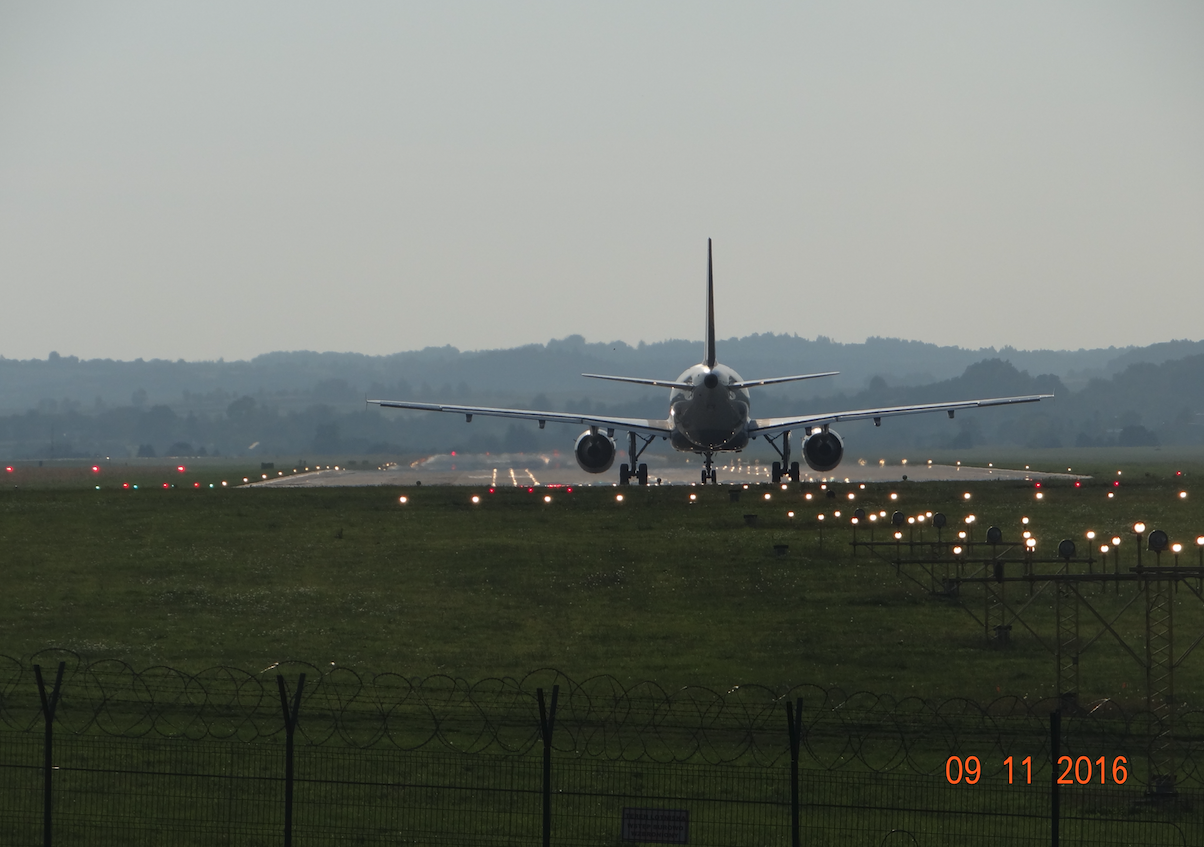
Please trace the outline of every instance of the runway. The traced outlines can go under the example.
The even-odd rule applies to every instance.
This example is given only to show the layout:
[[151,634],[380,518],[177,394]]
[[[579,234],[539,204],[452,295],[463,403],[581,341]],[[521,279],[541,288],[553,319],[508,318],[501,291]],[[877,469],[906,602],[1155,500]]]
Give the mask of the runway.
[[[425,457],[406,467],[388,463],[378,468],[334,468],[296,473],[285,471],[253,483],[249,487],[316,487],[450,485],[492,487],[575,486],[617,486],[618,463],[604,474],[590,475],[580,469],[571,455],[549,454],[442,454]],[[815,473],[804,467],[802,481],[816,483],[828,481],[855,482],[934,481],[963,481],[1065,479],[1086,478],[1074,474],[1033,472],[1025,470],[918,463],[897,464],[859,463],[853,460],[826,474]],[[698,460],[669,462],[656,455],[648,458],[650,483],[666,485],[698,485],[702,462]],[[716,464],[719,484],[771,483],[771,465],[759,461],[747,462],[731,456],[728,464]]]

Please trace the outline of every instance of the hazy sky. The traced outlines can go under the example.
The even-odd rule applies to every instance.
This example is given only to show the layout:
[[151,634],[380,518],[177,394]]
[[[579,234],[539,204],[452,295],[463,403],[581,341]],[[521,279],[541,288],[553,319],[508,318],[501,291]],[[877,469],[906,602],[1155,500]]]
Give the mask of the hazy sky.
[[701,338],[706,238],[714,237],[719,336],[782,331],[852,342],[880,334],[965,346],[1070,347],[1139,344],[1204,335],[1204,3],[516,3],[5,3],[0,12],[0,356],[239,359],[278,349],[384,353],[448,343],[466,350],[510,346],[580,333],[591,341]]

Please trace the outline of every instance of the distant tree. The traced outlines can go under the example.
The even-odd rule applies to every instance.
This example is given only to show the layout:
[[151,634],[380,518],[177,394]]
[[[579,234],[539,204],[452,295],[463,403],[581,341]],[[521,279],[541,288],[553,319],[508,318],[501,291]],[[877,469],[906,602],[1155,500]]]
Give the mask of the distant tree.
[[245,420],[251,417],[255,410],[256,402],[254,398],[248,395],[244,395],[230,403],[227,409],[227,416],[233,420]]
[[1157,435],[1142,425],[1135,424],[1123,427],[1118,436],[1118,446],[1127,447],[1152,446],[1159,446],[1159,440]]
[[171,445],[165,455],[170,457],[193,456],[193,449],[190,443],[181,441],[177,441]]
[[155,458],[157,454],[152,444],[140,444],[136,455],[141,458]]

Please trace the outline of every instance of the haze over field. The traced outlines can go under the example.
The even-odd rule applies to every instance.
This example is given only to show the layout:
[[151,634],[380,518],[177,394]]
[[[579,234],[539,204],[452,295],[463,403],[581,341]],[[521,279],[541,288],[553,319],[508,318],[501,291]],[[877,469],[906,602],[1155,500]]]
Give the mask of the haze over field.
[[450,344],[464,350],[505,348],[579,334],[591,342],[699,339],[706,237],[714,237],[720,335],[782,333],[854,343],[876,335],[967,347],[1096,348],[1199,338],[1204,267],[1204,7],[1197,3],[821,4],[356,4],[350,7],[300,3],[113,4],[9,2],[0,7],[0,274],[5,320],[0,356],[43,360],[51,350],[88,359],[246,359],[275,350],[337,350],[376,355]]

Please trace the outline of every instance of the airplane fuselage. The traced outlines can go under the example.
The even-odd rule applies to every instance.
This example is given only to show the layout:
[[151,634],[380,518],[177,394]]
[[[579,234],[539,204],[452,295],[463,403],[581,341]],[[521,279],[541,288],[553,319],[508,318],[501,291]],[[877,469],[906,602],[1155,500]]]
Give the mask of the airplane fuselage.
[[717,363],[712,369],[703,364],[694,365],[679,376],[676,383],[692,385],[691,389],[675,388],[671,390],[669,420],[673,428],[670,441],[675,450],[686,452],[704,452],[735,451],[744,449],[749,441],[750,400],[748,390],[743,387],[731,387],[744,382],[739,374],[729,367]]

